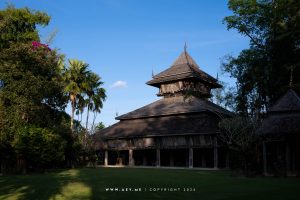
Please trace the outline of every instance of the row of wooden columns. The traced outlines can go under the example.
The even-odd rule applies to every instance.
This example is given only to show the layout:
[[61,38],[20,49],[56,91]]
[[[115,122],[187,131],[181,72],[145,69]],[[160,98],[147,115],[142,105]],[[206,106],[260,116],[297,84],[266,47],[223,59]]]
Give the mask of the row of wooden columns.
[[[214,168],[218,168],[218,155],[217,140],[218,139],[214,138],[213,153],[214,151]],[[188,153],[189,151],[188,158],[188,166],[189,168],[193,168],[194,163],[193,162],[193,148],[190,147]],[[158,167],[162,166],[161,165],[160,153],[161,153],[159,148],[157,148],[156,151],[156,166]],[[134,149],[129,149],[129,166],[134,166],[133,150]],[[106,150],[105,152],[104,165],[107,166],[108,164],[108,151]],[[174,157],[172,153],[170,156],[170,165],[173,166],[174,166]],[[202,156],[202,163],[205,163],[205,160]]]
[[[214,149],[213,147],[214,155],[214,168],[218,168],[218,152],[217,143],[217,139],[215,136],[214,141]],[[193,168],[193,152],[193,148],[190,147],[189,150],[189,159],[188,157],[189,163],[188,163],[189,168]],[[159,167],[160,167],[160,149],[156,149],[156,166]],[[174,158],[172,153],[170,156],[170,165],[173,166],[174,166]],[[202,163],[205,163],[205,160],[202,160]],[[204,158],[203,156],[202,159]],[[129,159],[130,161],[130,158]]]

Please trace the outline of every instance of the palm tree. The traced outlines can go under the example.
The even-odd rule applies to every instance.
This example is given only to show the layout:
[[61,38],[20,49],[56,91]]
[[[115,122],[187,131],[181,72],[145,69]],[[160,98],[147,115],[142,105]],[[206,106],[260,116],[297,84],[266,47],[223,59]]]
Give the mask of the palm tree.
[[83,96],[83,91],[84,93],[85,88],[87,88],[86,78],[87,76],[90,72],[88,69],[88,64],[82,61],[75,59],[68,59],[69,65],[67,69],[65,69],[63,76],[66,85],[65,86],[65,91],[67,94],[71,102],[71,108],[72,106],[71,115],[71,122],[70,126],[72,131],[74,130],[74,115],[76,108],[76,104],[78,99]]
[[79,95],[81,96],[76,96],[78,97],[76,101],[76,115],[78,115],[78,120],[81,124],[82,118],[82,117],[84,110],[87,105],[86,100],[83,95]]
[[92,127],[92,132],[94,129],[94,125],[97,114],[101,112],[101,110],[103,107],[103,101],[105,101],[106,97],[105,91],[106,92],[104,88],[98,88],[98,89],[96,93],[93,97],[94,107],[93,106],[94,117]]
[[99,110],[103,107],[103,103],[102,103],[105,99],[106,97],[105,90],[100,86],[104,84],[103,83],[98,75],[94,73],[90,73],[88,76],[87,81],[87,89],[85,92],[88,98],[87,99],[87,110],[86,127],[87,131],[88,129],[88,125],[90,110],[94,110],[93,111],[96,109]]

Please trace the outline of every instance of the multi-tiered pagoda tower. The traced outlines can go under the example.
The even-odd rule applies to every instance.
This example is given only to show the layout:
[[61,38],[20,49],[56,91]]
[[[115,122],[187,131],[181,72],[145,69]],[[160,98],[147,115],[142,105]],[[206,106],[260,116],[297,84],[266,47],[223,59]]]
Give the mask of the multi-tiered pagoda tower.
[[218,142],[217,135],[219,133],[218,124],[221,118],[232,117],[232,113],[213,103],[208,100],[211,95],[211,89],[222,87],[217,80],[206,73],[202,71],[185,49],[184,51],[168,69],[154,76],[147,84],[159,88],[158,96],[162,97],[161,99],[143,107],[118,117],[119,122],[97,133],[101,137],[104,142],[105,156],[105,165],[127,165],[164,166],[175,166],[213,168],[226,167],[226,149]]

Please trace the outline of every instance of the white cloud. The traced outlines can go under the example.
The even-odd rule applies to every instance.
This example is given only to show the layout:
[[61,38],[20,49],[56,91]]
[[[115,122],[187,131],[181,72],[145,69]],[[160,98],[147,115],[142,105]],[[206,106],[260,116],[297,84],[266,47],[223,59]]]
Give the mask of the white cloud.
[[119,80],[117,81],[111,85],[109,86],[112,88],[122,88],[127,87],[127,82],[125,81]]

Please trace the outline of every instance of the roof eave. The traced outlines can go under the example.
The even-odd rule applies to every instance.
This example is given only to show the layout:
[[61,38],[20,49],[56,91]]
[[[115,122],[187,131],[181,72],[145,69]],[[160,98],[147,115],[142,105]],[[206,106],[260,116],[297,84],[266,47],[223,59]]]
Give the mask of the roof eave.
[[214,87],[212,88],[222,88],[223,86],[216,82],[212,81],[205,80],[200,78],[197,76],[189,76],[191,77],[181,78],[175,78],[167,80],[157,80],[153,79],[145,83],[148,85],[153,86],[159,88],[162,83],[166,83],[175,81],[188,79],[191,78],[195,78],[199,79],[199,81],[207,83],[212,86]]
[[120,120],[127,120],[138,119],[151,118],[156,117],[173,116],[187,114],[204,113],[211,113],[215,114],[217,113],[221,115],[231,117],[235,116],[235,114],[231,112],[226,110],[227,111],[213,111],[208,109],[204,109],[202,110],[193,111],[185,112],[172,112],[165,114],[148,115],[134,116],[130,117],[126,117],[127,114],[125,114],[115,118],[115,119]]

